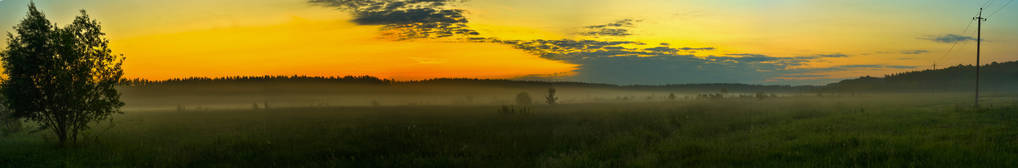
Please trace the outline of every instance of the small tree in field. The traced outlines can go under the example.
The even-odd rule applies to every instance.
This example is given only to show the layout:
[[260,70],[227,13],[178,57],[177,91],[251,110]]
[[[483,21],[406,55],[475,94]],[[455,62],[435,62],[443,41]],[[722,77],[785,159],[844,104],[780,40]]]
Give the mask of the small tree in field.
[[546,103],[550,105],[556,105],[557,103],[558,97],[555,96],[556,92],[557,91],[553,88],[549,88],[548,93],[549,94],[545,97],[546,99]]
[[37,122],[41,129],[51,130],[57,137],[60,145],[65,145],[67,141],[75,142],[80,132],[89,128],[89,123],[106,119],[114,113],[121,113],[120,108],[125,104],[119,100],[120,93],[114,88],[122,78],[123,73],[121,67],[124,57],[120,55],[114,55],[111,50],[98,22],[90,18],[83,10],[69,26],[61,28],[53,26],[34,5],[30,3],[27,17],[15,28],[16,34],[8,33],[8,49],[0,53],[3,63],[4,72],[8,79],[2,83],[2,93],[6,99],[2,102],[15,117]]

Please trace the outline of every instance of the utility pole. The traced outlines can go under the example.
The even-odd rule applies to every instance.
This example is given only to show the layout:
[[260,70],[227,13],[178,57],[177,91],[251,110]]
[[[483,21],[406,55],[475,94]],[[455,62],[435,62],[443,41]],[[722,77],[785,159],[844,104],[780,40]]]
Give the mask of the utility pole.
[[979,97],[980,69],[980,57],[981,35],[981,23],[987,20],[987,18],[983,18],[982,15],[983,8],[980,8],[980,10],[978,16],[974,18],[978,23],[977,32],[977,49],[976,66],[975,64],[976,72],[976,77],[975,98],[975,106],[978,111],[979,105]]

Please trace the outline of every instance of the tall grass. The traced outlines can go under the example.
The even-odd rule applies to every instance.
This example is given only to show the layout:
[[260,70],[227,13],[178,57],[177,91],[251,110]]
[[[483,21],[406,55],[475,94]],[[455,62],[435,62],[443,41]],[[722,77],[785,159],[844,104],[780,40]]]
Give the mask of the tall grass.
[[554,106],[533,106],[529,115],[509,115],[499,112],[499,106],[427,106],[296,108],[274,108],[270,110],[238,110],[130,113],[118,117],[111,123],[101,123],[76,147],[61,149],[45,139],[45,134],[21,134],[0,138],[0,167],[730,167],[801,167],[805,166],[842,167],[1006,167],[1018,165],[1018,113],[1012,99],[1007,99],[988,109],[976,110],[964,108],[963,99],[898,95],[892,96],[756,99],[594,104],[562,104]]

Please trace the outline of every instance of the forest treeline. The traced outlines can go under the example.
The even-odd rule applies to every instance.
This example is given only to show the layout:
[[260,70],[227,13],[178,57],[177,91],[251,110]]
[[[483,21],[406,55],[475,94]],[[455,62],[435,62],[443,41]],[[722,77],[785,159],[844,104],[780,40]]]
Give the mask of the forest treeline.
[[[801,86],[783,85],[766,85],[723,83],[694,84],[644,85],[621,85],[594,83],[554,81],[528,81],[500,79],[442,78],[423,80],[410,80],[404,81],[365,76],[324,77],[318,76],[242,76],[211,78],[205,77],[183,78],[156,81],[141,79],[127,79],[122,82],[123,86],[136,88],[159,87],[187,87],[245,85],[302,84],[306,83],[321,84],[350,84],[373,85],[414,86],[458,86],[462,85],[488,87],[529,88],[556,87],[572,87],[635,90],[664,90],[682,92],[824,92],[832,93],[881,92],[918,92],[941,91],[970,91],[974,88],[975,70],[974,65],[959,65],[946,68],[905,72],[886,75],[882,77],[865,76],[820,86],[805,85]],[[988,91],[1018,91],[1018,60],[1001,63],[994,62],[981,67],[981,86]]]
[[[955,65],[947,68],[905,72],[885,75],[884,77],[876,77],[866,76],[854,79],[845,80],[835,83],[829,84],[823,87],[824,91],[829,92],[943,92],[974,91],[976,70],[975,66],[971,65]],[[1011,61],[1002,63],[994,62],[980,66],[980,86],[982,91],[991,92],[1009,92],[1018,91],[1018,61]]]
[[686,91],[693,92],[712,91],[735,92],[798,92],[816,90],[816,86],[766,85],[722,83],[712,84],[681,84],[659,85],[621,85],[594,83],[557,81],[532,81],[501,79],[448,78],[441,78],[422,80],[403,80],[383,79],[371,76],[322,77],[318,76],[236,76],[234,77],[220,77],[216,78],[200,77],[172,79],[156,81],[141,79],[126,79],[121,84],[126,87],[137,88],[184,87],[206,87],[237,86],[264,85],[295,84],[342,84],[396,86],[463,86],[486,87],[515,88],[533,88],[568,87],[602,89],[641,90],[664,90],[681,92]]

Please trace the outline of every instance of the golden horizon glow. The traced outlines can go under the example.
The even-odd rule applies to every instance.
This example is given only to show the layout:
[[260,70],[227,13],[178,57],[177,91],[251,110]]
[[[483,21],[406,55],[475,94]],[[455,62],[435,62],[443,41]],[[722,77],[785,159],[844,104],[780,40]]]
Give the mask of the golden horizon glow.
[[[442,77],[459,78],[507,78],[529,75],[565,72],[575,69],[575,65],[544,59],[504,45],[480,43],[453,42],[436,40],[394,41],[379,39],[376,33],[364,33],[377,31],[377,27],[359,26],[337,21],[311,21],[294,17],[292,21],[278,25],[220,28],[129,38],[113,41],[116,51],[132,54],[125,68],[127,78],[143,78],[157,80],[198,76],[209,77],[279,75],[339,76],[354,75],[367,75],[404,80],[416,80]],[[348,41],[358,41],[358,43],[345,43]]]

